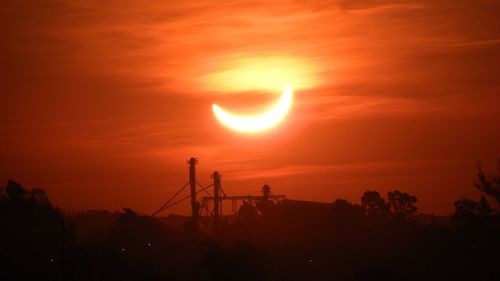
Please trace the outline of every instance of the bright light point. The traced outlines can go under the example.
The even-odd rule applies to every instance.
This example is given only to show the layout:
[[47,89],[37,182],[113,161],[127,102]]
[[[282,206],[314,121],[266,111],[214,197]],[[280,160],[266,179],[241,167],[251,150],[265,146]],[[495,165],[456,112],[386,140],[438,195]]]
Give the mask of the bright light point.
[[230,113],[220,107],[216,104],[211,105],[213,112],[217,119],[224,125],[236,131],[244,133],[256,133],[268,130],[274,127],[286,117],[291,108],[293,97],[293,92],[291,86],[286,85],[278,102],[265,112],[254,116],[242,116]]

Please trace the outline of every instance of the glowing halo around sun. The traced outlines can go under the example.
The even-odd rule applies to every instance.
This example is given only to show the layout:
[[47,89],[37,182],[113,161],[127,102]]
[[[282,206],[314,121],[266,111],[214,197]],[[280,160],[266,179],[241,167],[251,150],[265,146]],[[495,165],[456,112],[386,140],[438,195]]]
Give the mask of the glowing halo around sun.
[[200,75],[200,81],[204,90],[211,92],[224,93],[233,93],[249,91],[280,91],[286,84],[293,83],[294,89],[304,90],[314,88],[322,82],[317,78],[317,73],[321,71],[317,66],[310,61],[303,58],[286,56],[281,56],[237,55],[234,57],[219,58],[213,63],[213,69],[207,73]]
[[264,93],[283,91],[278,101],[266,109],[259,113],[244,114],[228,111],[216,104],[212,104],[212,110],[215,117],[222,125],[240,133],[255,134],[270,130],[275,127],[285,119],[290,112],[294,98],[292,88],[289,84],[293,83],[294,89],[305,90],[312,89],[321,85],[322,81],[319,77],[321,70],[313,61],[303,57],[293,56],[282,54],[268,55],[260,53],[235,53],[233,54],[209,58],[204,62],[205,66],[197,79],[204,91],[219,95],[229,95],[255,92]]
[[284,120],[291,108],[293,100],[293,91],[290,85],[286,85],[280,98],[270,109],[257,115],[237,115],[229,112],[220,107],[216,104],[212,104],[212,109],[214,114],[218,121],[227,127],[236,131],[244,133],[256,133],[265,131],[271,129]]

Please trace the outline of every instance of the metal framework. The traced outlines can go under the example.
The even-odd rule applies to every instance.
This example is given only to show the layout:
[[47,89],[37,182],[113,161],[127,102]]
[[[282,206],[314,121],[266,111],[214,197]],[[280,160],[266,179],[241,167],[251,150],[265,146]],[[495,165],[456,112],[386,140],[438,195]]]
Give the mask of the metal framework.
[[[237,206],[239,201],[252,204],[259,201],[280,201],[286,199],[286,195],[270,195],[269,197],[263,196],[245,195],[241,195],[243,196],[224,196],[218,199],[219,200],[219,204],[222,204],[222,201],[226,200],[231,201],[233,206],[232,211],[235,212],[237,211]],[[214,206],[218,206],[217,205],[217,203],[215,203],[217,199],[214,197],[202,197],[203,201],[202,206],[208,206],[210,201],[214,201]],[[219,214],[222,214],[222,206],[220,205],[220,209]],[[214,207],[214,210],[218,208]],[[215,212],[214,212],[214,216],[216,216]]]
[[[199,222],[200,215],[201,211],[205,211],[208,217],[213,217],[214,227],[218,224],[220,218],[223,214],[222,206],[223,201],[231,201],[232,205],[232,212],[236,213],[239,202],[252,204],[253,205],[260,201],[271,201],[276,202],[286,199],[286,195],[272,195],[270,186],[266,183],[262,188],[262,195],[260,196],[249,195],[237,196],[227,196],[225,192],[223,191],[221,183],[221,174],[216,170],[212,175],[213,183],[207,186],[203,187],[200,183],[196,181],[196,165],[198,161],[195,157],[191,157],[188,162],[189,166],[189,181],[184,185],[168,200],[155,212],[152,214],[153,216],[187,199],[191,199],[192,218],[195,223]],[[189,185],[190,187],[190,194],[175,201],[173,200]],[[202,191],[209,195],[203,197],[201,203],[196,200],[196,195]],[[206,190],[211,187],[213,187],[213,196]],[[209,205],[213,200],[213,207],[211,211]],[[197,185],[201,188],[197,190]]]

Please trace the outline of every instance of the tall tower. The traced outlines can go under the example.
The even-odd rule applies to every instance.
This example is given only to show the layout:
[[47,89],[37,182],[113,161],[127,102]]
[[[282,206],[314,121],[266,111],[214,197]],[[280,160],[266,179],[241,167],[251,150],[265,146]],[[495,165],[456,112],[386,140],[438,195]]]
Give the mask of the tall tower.
[[199,204],[196,200],[196,171],[195,166],[198,162],[196,158],[192,157],[191,157],[189,161],[189,175],[190,191],[191,197],[192,217],[194,221],[198,221],[199,211]]
[[218,171],[214,171],[213,173],[214,189],[214,225],[216,226],[218,222],[219,216],[222,215],[222,202],[220,198],[221,192],[221,184],[220,177],[221,177]]
[[270,196],[271,190],[270,186],[267,184],[266,184],[262,187],[263,199],[264,201],[268,201]]

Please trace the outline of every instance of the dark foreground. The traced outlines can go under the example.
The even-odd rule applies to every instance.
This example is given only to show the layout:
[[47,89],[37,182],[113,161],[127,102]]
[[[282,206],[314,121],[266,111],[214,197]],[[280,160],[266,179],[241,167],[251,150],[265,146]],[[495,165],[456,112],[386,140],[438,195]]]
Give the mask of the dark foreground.
[[184,280],[287,280],[500,280],[500,213],[497,208],[500,202],[500,175],[488,176],[480,170],[476,186],[484,195],[478,200],[462,199],[455,202],[455,212],[447,218],[418,214],[415,197],[403,192],[390,192],[385,199],[377,191],[367,191],[361,199],[361,206],[340,199],[330,204],[287,200],[276,204],[270,201],[242,205],[237,214],[223,218],[215,228],[204,217],[196,227],[189,218],[173,216],[164,218],[140,215],[127,208],[120,212],[94,211],[65,214],[53,207],[42,189],[26,189],[11,180],[0,194],[0,280]]

